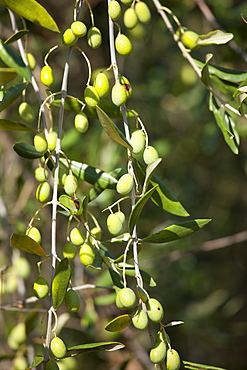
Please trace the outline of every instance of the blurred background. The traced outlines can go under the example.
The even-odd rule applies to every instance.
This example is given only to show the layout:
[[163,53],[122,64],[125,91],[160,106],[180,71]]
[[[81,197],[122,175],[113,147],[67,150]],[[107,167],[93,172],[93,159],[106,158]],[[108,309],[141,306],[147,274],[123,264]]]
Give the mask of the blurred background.
[[[246,180],[247,162],[246,119],[237,119],[237,128],[241,137],[239,155],[234,155],[225,142],[212,114],[208,109],[208,92],[179,50],[151,2],[148,2],[152,15],[152,22],[131,31],[123,29],[133,43],[133,52],[129,58],[118,57],[120,72],[129,79],[133,88],[133,94],[127,106],[138,112],[148,132],[150,145],[155,146],[163,160],[156,173],[168,186],[190,214],[190,218],[212,218],[212,222],[201,231],[192,236],[179,241],[157,246],[145,245],[140,253],[141,268],[151,274],[158,285],[148,289],[151,296],[161,300],[166,312],[165,321],[182,320],[184,324],[168,330],[174,348],[180,353],[182,360],[217,366],[229,370],[246,370],[247,326],[247,270],[246,266],[247,254],[247,191]],[[37,185],[33,172],[39,162],[20,159],[13,150],[12,145],[17,141],[33,142],[30,133],[0,131],[0,181],[1,203],[0,258],[1,280],[4,284],[1,304],[11,304],[32,295],[32,282],[39,276],[36,264],[40,259],[34,255],[27,256],[11,249],[9,245],[9,235],[14,232],[24,233],[31,218],[39,206],[34,196]],[[82,306],[78,314],[69,315],[63,306],[59,309],[61,336],[69,345],[112,339],[123,342],[127,348],[113,353],[94,352],[61,362],[60,370],[89,369],[153,369],[148,357],[150,343],[147,331],[139,332],[131,327],[121,333],[111,334],[104,331],[104,325],[119,313],[114,304],[112,291],[106,295],[103,291],[80,290]],[[126,154],[124,149],[109,140],[96,119],[90,119],[90,127],[87,133],[80,135],[73,127],[74,113],[66,112],[64,124],[65,133],[62,146],[68,157],[109,171],[117,167],[126,168]],[[40,334],[43,312],[0,310],[1,369],[20,369],[14,365],[13,357],[21,357],[28,348],[28,363],[32,362],[33,346],[37,353],[43,354]],[[247,19],[247,2],[239,0],[206,0],[207,5],[222,28],[233,33],[235,42],[245,51],[247,46],[246,35],[247,26],[241,18],[242,13]],[[83,38],[77,43],[89,57],[93,70],[103,70],[110,65],[106,11],[106,1],[91,1],[91,5],[94,13],[96,26],[103,32],[103,46],[96,50],[90,49]],[[182,25],[200,34],[206,33],[214,29],[202,13],[196,0],[164,1],[163,6],[169,7],[179,19]],[[38,64],[34,72],[38,80],[44,56],[52,46],[61,42],[61,36],[28,22],[27,26],[30,30],[27,40],[27,50],[35,56]],[[227,44],[220,46],[209,46],[193,51],[192,56],[202,61],[209,52],[215,54],[212,63],[219,66],[243,71],[247,70],[246,61]],[[186,220],[166,213],[149,201],[138,224],[138,235],[145,236],[171,224]],[[87,76],[87,66],[82,56],[74,51],[69,76],[69,94],[82,98]],[[62,32],[71,25],[73,10],[70,1],[39,1],[54,18]],[[80,262],[74,260],[74,281],[79,285],[90,282],[100,285],[110,285],[108,271],[84,270]],[[114,192],[106,190],[90,207],[104,231],[103,240],[109,237],[105,224],[106,215],[100,211],[117,199]],[[59,91],[67,50],[63,47],[52,53],[48,61],[54,69],[56,81],[53,91]],[[8,340],[13,326],[24,320],[29,334],[29,346],[14,348]],[[45,207],[37,224],[42,234],[42,246],[48,252],[50,243],[50,209]],[[5,8],[0,6],[0,35],[3,40],[12,34],[8,14]],[[65,243],[67,219],[60,216],[58,223],[60,252]],[[1,113],[1,117],[19,121],[18,112],[19,99],[6,111]],[[37,100],[31,86],[27,89],[26,99],[38,114]],[[117,256],[124,246],[107,244],[113,255]],[[86,6],[80,19],[90,27],[90,19]],[[47,309],[49,301],[39,304],[35,303],[30,307]],[[42,273],[49,278],[49,262],[42,266]],[[78,195],[83,195],[89,187],[81,183]],[[55,108],[51,111],[56,122],[59,111]],[[122,120],[115,120],[120,128]],[[134,121],[130,121],[130,125],[134,130]],[[130,212],[126,203],[124,210]]]

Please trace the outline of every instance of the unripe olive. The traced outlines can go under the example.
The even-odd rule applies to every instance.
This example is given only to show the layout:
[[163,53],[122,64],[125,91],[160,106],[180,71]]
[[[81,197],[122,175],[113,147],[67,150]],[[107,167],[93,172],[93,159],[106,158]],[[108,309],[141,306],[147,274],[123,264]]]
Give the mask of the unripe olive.
[[148,324],[148,317],[145,311],[140,307],[136,307],[133,311],[132,313],[133,317],[132,318],[132,322],[135,327],[136,328],[140,330],[145,330]]
[[101,45],[102,41],[102,37],[101,32],[98,28],[94,26],[89,29],[87,35],[87,39],[89,46],[93,48],[94,49],[98,48]]
[[121,220],[116,214],[113,213],[109,215],[107,219],[107,227],[109,231],[112,235],[117,235],[121,234],[121,233],[123,229],[123,224]]
[[151,19],[151,14],[149,9],[146,3],[142,1],[140,1],[136,3],[135,8],[136,13],[138,18],[140,22],[144,23],[148,23]]
[[125,215],[122,211],[118,211],[114,214],[121,220],[122,224],[126,223],[125,222]]
[[132,175],[128,173],[126,173],[119,179],[117,184],[116,187],[117,192],[122,195],[128,194],[132,189],[134,185],[134,180]]
[[36,61],[34,56],[30,53],[26,53],[26,57],[28,64],[29,67],[32,72],[35,69],[36,65]]
[[26,235],[27,235],[34,240],[39,244],[41,243],[41,235],[39,230],[35,227],[31,227],[27,230]]
[[113,21],[115,21],[119,19],[121,15],[121,7],[118,1],[114,0],[112,0],[109,4],[108,8],[108,12],[110,17]]
[[11,349],[16,350],[19,348],[20,344],[24,343],[25,342],[27,338],[26,333],[26,326],[24,322],[20,322],[16,325],[14,326],[10,333],[8,337],[8,344]]
[[31,270],[30,265],[27,259],[23,257],[19,257],[19,258],[15,260],[13,267],[16,275],[24,279],[26,279],[29,275]]
[[133,132],[130,139],[130,143],[133,149],[133,154],[137,154],[135,155],[142,153],[145,147],[146,141],[146,137],[145,133],[141,130],[137,130]]
[[33,285],[33,287],[34,293],[37,298],[42,299],[46,297],[49,293],[49,287],[48,283],[46,279],[40,276],[40,277],[37,278]]
[[147,313],[150,320],[157,323],[162,321],[161,320],[163,319],[164,313],[163,307],[159,301],[153,298],[150,298],[147,303],[146,305],[147,309]]
[[54,76],[53,69],[49,66],[44,66],[41,70],[40,75],[40,79],[42,84],[46,86],[51,86],[54,82]]
[[63,248],[63,256],[64,258],[68,258],[69,261],[72,261],[75,257],[77,253],[77,250],[74,244],[68,242],[68,243],[65,244]]
[[49,360],[46,365],[45,368],[45,370],[59,370],[59,367],[55,361],[51,360]]
[[197,44],[197,42],[199,35],[196,33],[192,31],[185,31],[181,36],[181,41],[185,47],[189,49],[193,49]]
[[102,235],[102,231],[99,227],[95,227],[91,229],[90,232],[95,239],[100,240],[101,240]]
[[80,132],[80,133],[84,133],[88,130],[89,122],[87,117],[85,113],[81,112],[74,117],[74,123],[76,130]]
[[117,106],[121,106],[125,104],[127,100],[127,94],[125,88],[122,84],[118,83],[116,83],[112,88],[112,94],[111,92],[112,102]]
[[94,107],[99,104],[100,100],[100,98],[96,89],[92,86],[87,86],[84,91],[84,99],[86,104],[91,107]]
[[48,172],[45,168],[41,167],[37,167],[39,168],[36,168],[34,173],[35,179],[39,182],[43,182],[47,180],[48,176]]
[[27,361],[25,357],[21,355],[17,355],[13,360],[11,370],[22,370],[27,368],[28,366],[28,365]]
[[119,290],[116,297],[116,304],[118,308],[122,309],[126,309],[131,308],[135,305],[136,301],[136,297],[134,292],[132,289],[128,288],[123,288]]
[[79,254],[81,263],[85,266],[88,266],[93,264],[95,258],[95,254],[91,246],[85,243],[81,246]]
[[179,370],[181,365],[181,361],[179,355],[177,351],[173,349],[169,349],[167,350],[166,365],[166,369],[169,370]]
[[84,243],[84,239],[85,239],[83,235],[79,229],[75,227],[76,228],[73,228],[70,232],[70,239],[73,244],[77,246],[79,246],[83,244]]
[[[65,180],[67,176],[67,174],[64,169],[65,168],[61,168],[60,166],[59,170],[58,181],[58,185],[63,186],[64,186]],[[53,171],[53,175],[54,177],[54,173]]]
[[40,203],[44,203],[49,200],[50,194],[50,184],[47,182],[43,182],[39,184],[36,191],[36,198]]
[[156,343],[154,347],[154,348],[151,349],[150,354],[150,359],[153,363],[157,364],[162,363],[165,359],[166,357],[167,347],[165,343],[166,342],[161,341],[157,343]]
[[48,144],[46,138],[42,133],[39,133],[34,136],[34,146],[37,151],[42,154],[46,153],[46,152],[48,148]]
[[79,310],[80,306],[80,301],[78,296],[76,292],[72,289],[71,289],[67,291],[65,297],[65,304],[67,309],[71,312],[77,312]]
[[69,28],[65,30],[62,36],[62,38],[64,45],[69,46],[71,46],[75,44],[78,39],[78,37],[73,33],[72,29]]
[[138,19],[137,15],[135,11],[132,7],[129,7],[124,13],[124,15],[123,19],[125,27],[131,29],[135,27],[138,21]]
[[83,22],[79,21],[74,21],[71,25],[71,29],[75,36],[80,37],[81,37],[85,36],[87,32],[87,28],[85,24]]
[[123,34],[119,33],[116,38],[115,41],[115,46],[118,53],[123,56],[127,56],[131,53],[132,49],[132,45],[128,37]]
[[50,348],[53,354],[56,358],[63,358],[66,354],[67,351],[66,346],[62,339],[58,337],[56,337],[52,339],[50,344]]
[[22,119],[27,122],[33,122],[35,118],[35,114],[31,106],[27,102],[23,102],[19,105],[18,110],[19,114]]
[[130,6],[132,4],[133,0],[121,0],[121,3],[127,6]]
[[72,175],[67,175],[65,179],[64,185],[64,189],[67,194],[70,195],[74,195],[78,187],[78,185],[76,177]]
[[46,139],[48,144],[48,148],[51,152],[52,151],[56,148],[57,136],[58,136],[56,131],[51,131],[47,134]]
[[100,72],[96,77],[94,82],[94,86],[97,91],[100,98],[105,97],[108,93],[110,89],[110,85],[109,80],[106,74],[102,72]]
[[132,96],[132,87],[128,79],[124,76],[120,76],[119,78],[120,82],[125,88],[127,96],[127,100],[128,99]]
[[150,146],[147,146],[144,151],[143,154],[143,159],[147,166],[148,165],[152,163],[159,158],[159,155],[157,151],[154,147]]

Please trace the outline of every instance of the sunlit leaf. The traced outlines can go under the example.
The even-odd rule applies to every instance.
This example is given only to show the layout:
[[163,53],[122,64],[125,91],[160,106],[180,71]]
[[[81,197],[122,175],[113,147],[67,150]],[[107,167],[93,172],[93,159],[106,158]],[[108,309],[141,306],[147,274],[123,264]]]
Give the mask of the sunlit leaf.
[[29,30],[27,29],[23,29],[21,30],[20,30],[12,35],[6,40],[4,41],[5,45],[10,45],[10,44],[15,42],[21,38],[29,32]]
[[0,84],[1,86],[14,79],[17,75],[17,74],[14,70],[14,69],[7,67],[2,67],[4,68],[0,68]]
[[213,58],[213,54],[210,53],[206,55],[206,61],[202,69],[201,74],[201,80],[208,88],[210,85],[210,75],[209,71],[208,66],[209,61]]
[[123,134],[118,128],[108,115],[98,106],[96,106],[96,108],[97,114],[101,124],[109,137],[114,141],[123,146],[131,150],[132,150],[132,146],[129,143],[125,138]]
[[20,84],[10,87],[8,90],[4,91],[4,94],[3,98],[0,102],[0,112],[2,112],[4,110],[16,100],[21,94],[23,90],[27,87],[28,83],[24,83]]
[[226,369],[218,367],[207,365],[200,364],[184,361],[183,362],[184,366],[186,369],[199,370],[226,370]]
[[35,147],[29,144],[23,142],[19,142],[15,144],[14,143],[13,148],[18,155],[24,158],[33,160],[31,159],[41,158],[43,155],[36,150]]
[[[140,269],[140,273],[145,284],[151,287],[155,287],[156,285],[156,283],[149,273],[148,273],[145,271]],[[125,267],[125,273],[128,277],[129,276],[135,277],[136,273],[135,272],[135,267],[132,265],[126,264]],[[123,265],[124,264],[120,263],[116,266],[123,271]]]
[[24,77],[27,81],[31,81],[31,73],[29,69],[24,63],[22,59],[19,54],[18,54],[1,40],[0,41],[0,59],[9,67],[15,70],[20,76]]
[[70,347],[67,350],[67,356],[74,356],[83,353],[85,353],[93,351],[115,351],[121,349],[125,347],[125,345],[119,342],[100,342],[98,343],[91,343],[78,345]]
[[220,44],[224,44],[230,41],[234,36],[232,33],[226,33],[220,30],[215,30],[203,35],[199,35],[197,42],[198,45],[211,45],[215,44],[219,45]]
[[165,325],[165,327],[170,327],[180,325],[185,323],[182,321],[173,321]]
[[158,232],[151,235],[142,239],[143,242],[158,243],[165,243],[180,239],[187,236],[191,235],[205,226],[212,220],[210,219],[195,219],[197,220],[192,220],[183,222],[178,224],[175,224],[163,229]]
[[63,303],[68,286],[71,276],[71,268],[67,257],[59,262],[56,268],[54,278],[52,282],[52,296],[53,306],[56,311],[60,306]]
[[111,321],[105,326],[105,330],[109,331],[110,332],[117,332],[122,330],[129,326],[132,322],[132,316],[128,314],[124,314],[124,315],[119,316]]
[[38,3],[37,1],[33,0],[0,0],[0,4],[1,4],[18,14],[32,22],[48,29],[55,32],[60,32],[58,28],[58,27],[53,19],[43,6]]
[[6,130],[23,131],[31,131],[36,132],[36,130],[30,127],[25,124],[18,122],[10,120],[4,119],[0,119],[0,129],[2,130]]
[[130,234],[132,234],[134,227],[135,226],[140,215],[146,203],[150,198],[156,189],[157,187],[157,185],[156,185],[147,192],[139,199],[138,200],[135,205],[131,212],[128,225]]
[[146,168],[146,174],[143,186],[143,192],[145,193],[148,189],[148,185],[153,173],[162,160],[163,159],[159,158],[157,160],[153,162],[149,165]]
[[44,251],[40,245],[34,240],[27,235],[23,234],[18,234],[14,233],[16,234],[12,234],[10,238],[10,243],[11,247],[15,247],[24,252],[38,255],[43,257],[47,257],[46,253]]
[[70,210],[72,214],[76,213],[78,210],[76,206],[73,198],[65,194],[64,194],[59,197],[59,202],[64,206]]
[[42,363],[44,359],[44,357],[42,356],[36,355],[38,356],[35,356],[34,360],[31,365],[27,368],[26,369],[26,370],[30,370]]

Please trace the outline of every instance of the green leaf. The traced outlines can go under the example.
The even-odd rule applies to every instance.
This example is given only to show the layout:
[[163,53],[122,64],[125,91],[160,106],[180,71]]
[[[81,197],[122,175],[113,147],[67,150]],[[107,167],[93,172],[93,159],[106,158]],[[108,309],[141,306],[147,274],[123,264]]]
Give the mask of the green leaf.
[[110,188],[111,189],[115,189],[117,181],[115,177],[114,177],[108,173],[101,170],[85,164],[79,162],[73,161],[68,161],[63,158],[59,160],[67,167],[71,168],[72,172],[78,177],[82,180],[84,180],[89,183],[93,185],[102,189]]
[[21,84],[20,84],[10,87],[8,90],[4,91],[4,96],[0,103],[0,112],[2,112],[4,110],[16,100],[21,94],[23,90],[27,87],[28,83],[23,83]]
[[121,289],[122,287],[123,289],[124,285],[123,283],[121,274],[117,271],[115,269],[109,268],[109,272],[114,286],[115,286]]
[[239,150],[238,151],[239,141],[239,136],[235,128],[235,124],[232,117],[226,112],[223,106],[219,108],[212,94],[210,94],[209,107],[210,111],[214,112],[213,113],[218,126],[220,129],[226,142],[234,154],[238,154]]
[[220,30],[215,30],[203,35],[199,35],[197,42],[198,45],[211,45],[215,44],[219,45],[220,44],[224,44],[230,41],[234,36],[232,33],[226,33]]
[[1,40],[0,41],[0,59],[9,67],[15,70],[20,76],[24,77],[27,81],[31,82],[31,74],[30,70],[24,63],[22,59],[19,54],[18,54]]
[[131,212],[128,223],[129,233],[132,234],[134,227],[135,226],[140,215],[146,203],[150,198],[156,189],[158,185],[156,185],[152,188],[142,196],[141,197],[136,203]]
[[125,138],[123,134],[118,128],[108,115],[98,106],[96,106],[96,109],[98,117],[102,126],[110,138],[117,143],[127,148],[132,151],[132,147],[129,143]]
[[60,261],[57,266],[55,271],[55,275],[52,284],[52,296],[53,306],[55,310],[57,310],[63,302],[64,300],[67,289],[71,276],[71,268],[69,262],[67,258],[65,258]]
[[[133,259],[133,250],[134,249],[130,248],[127,253],[126,260],[127,261],[131,259]],[[114,264],[119,263],[124,261],[124,254],[121,255],[117,258],[114,260]],[[141,250],[141,243],[138,243],[137,248],[137,253],[139,254]],[[118,241],[114,239],[113,239],[111,239],[111,242]],[[123,240],[125,238],[122,238],[122,240],[118,240],[119,241],[127,241],[127,240]],[[128,235],[128,239],[129,239],[130,235],[129,233],[125,233]],[[124,233],[123,235],[125,235]]]
[[44,155],[36,151],[35,147],[29,144],[23,142],[19,142],[13,145],[13,148],[18,155],[24,158],[29,159],[35,159],[40,158]]
[[26,369],[26,370],[30,370],[42,363],[44,359],[44,357],[42,356],[36,355],[38,356],[35,356],[34,360],[31,365],[27,368]]
[[212,59],[213,56],[214,55],[210,53],[206,55],[206,62],[203,67],[201,73],[202,73],[201,77],[201,81],[208,87],[210,87],[210,76],[208,66],[209,61]]
[[119,342],[100,342],[98,343],[91,343],[78,345],[70,347],[67,350],[67,356],[74,356],[79,354],[97,350],[98,351],[113,351],[121,349],[125,347],[125,345]]
[[15,42],[21,38],[29,32],[29,30],[27,29],[24,29],[20,30],[14,34],[9,37],[4,43],[6,44],[4,45],[10,45],[10,44]]
[[117,332],[122,330],[129,326],[132,322],[132,316],[129,314],[125,314],[120,316],[119,316],[111,321],[105,326],[105,330],[109,331],[110,332]]
[[143,192],[145,193],[148,189],[148,185],[153,174],[155,170],[162,160],[163,159],[159,158],[157,160],[153,162],[149,165],[146,168],[146,174],[143,186]]
[[56,32],[60,32],[57,25],[53,19],[43,6],[38,3],[37,1],[33,0],[0,0],[0,4],[1,4],[18,14],[32,22],[50,30]]
[[59,202],[65,207],[70,210],[71,213],[73,214],[77,213],[78,210],[75,205],[73,198],[65,194],[64,194],[59,197]]
[[[65,110],[76,114],[80,112],[82,108],[82,104],[81,104],[75,99],[70,98],[66,98],[65,101],[64,108]],[[61,104],[61,99],[57,99],[53,101],[52,100],[51,106],[53,106],[59,108]],[[85,113],[85,110],[84,111]]]
[[[140,269],[140,273],[145,284],[151,287],[155,287],[156,286],[156,282],[154,280],[151,276],[151,275],[146,272],[147,271],[141,270]],[[135,272],[135,268],[133,265],[125,264],[125,273],[128,277],[129,276],[135,277],[136,273]],[[116,267],[120,269],[123,271],[123,263],[119,263]],[[116,262],[115,260],[114,262]]]
[[36,132],[36,130],[30,127],[25,124],[18,122],[10,120],[4,119],[0,119],[0,129],[2,130],[6,130],[23,131],[31,131]]
[[46,253],[44,251],[40,245],[34,240],[27,235],[14,233],[14,234],[11,235],[10,239],[10,243],[11,247],[13,247],[17,248],[22,251],[25,252],[38,255],[43,257],[47,257]]
[[184,366],[186,369],[199,370],[227,370],[225,369],[213,366],[200,364],[184,361],[183,362]]
[[163,229],[160,231],[142,239],[142,242],[159,243],[165,243],[180,239],[187,236],[191,235],[205,226],[212,220],[210,219],[195,219],[197,220],[192,220],[183,222],[178,224],[175,224]]
[[14,69],[7,67],[2,67],[4,68],[0,68],[0,86],[1,86],[14,79],[17,75],[17,74],[14,70]]

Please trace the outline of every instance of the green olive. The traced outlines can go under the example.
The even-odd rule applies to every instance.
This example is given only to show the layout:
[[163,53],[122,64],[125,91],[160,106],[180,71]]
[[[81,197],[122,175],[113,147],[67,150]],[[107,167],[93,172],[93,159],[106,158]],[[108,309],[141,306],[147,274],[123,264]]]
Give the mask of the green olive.
[[120,82],[125,88],[127,96],[127,100],[128,99],[132,96],[132,87],[129,80],[124,76],[120,76],[119,78]]
[[145,147],[146,141],[146,137],[145,133],[141,130],[137,130],[133,132],[130,139],[130,143],[133,149],[133,154],[137,154],[135,155],[142,153]]
[[119,33],[116,38],[115,41],[115,46],[118,53],[123,56],[127,56],[131,53],[132,49],[132,45],[129,39],[126,35]]
[[119,19],[121,15],[121,7],[118,1],[114,0],[112,0],[109,4],[108,8],[108,12],[110,17],[113,21],[115,21]]
[[48,146],[48,148],[51,152],[52,151],[56,148],[57,139],[57,135],[58,136],[56,131],[51,131],[47,134],[46,138]]
[[75,257],[77,253],[77,250],[74,244],[68,242],[68,243],[65,244],[63,248],[63,256],[64,258],[68,258],[69,261],[72,261]]
[[132,189],[134,185],[134,180],[132,175],[128,173],[123,175],[122,175],[120,179],[119,178],[118,182],[116,186],[116,189],[119,194],[124,195],[128,194]]
[[112,102],[117,106],[121,106],[125,104],[127,100],[127,95],[125,87],[121,84],[120,83],[116,83],[112,88],[112,94],[111,92]]
[[107,219],[107,227],[109,231],[112,235],[120,235],[122,232],[123,228],[123,224],[120,218],[115,214],[113,213],[109,215]]
[[115,214],[121,221],[123,225],[125,222],[125,218],[126,218],[124,213],[121,211],[117,211]]
[[19,105],[18,110],[19,114],[21,118],[25,121],[30,123],[34,121],[35,117],[35,114],[32,107],[31,107],[29,103],[25,102],[23,102]]
[[146,305],[147,309],[147,313],[150,320],[154,322],[158,323],[162,321],[164,315],[164,311],[162,306],[160,302],[157,300],[153,298],[150,298],[147,303]]
[[100,103],[100,98],[98,93],[95,87],[91,86],[87,86],[84,91],[84,99],[86,104],[90,107],[94,107]]
[[140,1],[135,4],[135,10],[139,21],[143,23],[148,23],[151,19],[151,14],[148,6],[145,2],[141,1]]
[[64,185],[64,189],[66,193],[67,194],[72,196],[73,195],[74,195],[77,190],[78,186],[77,180],[75,176],[71,175],[67,175],[65,179]]
[[78,39],[78,37],[73,33],[72,29],[68,28],[69,29],[66,29],[62,36],[62,38],[64,45],[69,46],[71,46],[75,44]]
[[161,363],[165,360],[166,356],[167,348],[166,344],[162,341],[157,343],[156,343],[154,347],[151,349],[150,354],[150,359],[153,363],[157,364]]
[[36,65],[36,60],[34,56],[30,53],[26,53],[26,57],[28,64],[29,67],[32,72],[35,69]]
[[121,3],[127,6],[130,6],[133,2],[133,0],[121,0]]
[[83,22],[79,21],[74,21],[71,25],[71,29],[75,36],[80,37],[81,37],[85,36],[87,32],[87,28],[85,24]]
[[116,297],[116,303],[117,307],[121,309],[125,309],[132,308],[136,303],[136,297],[134,291],[131,289],[126,287],[119,290]]
[[87,35],[87,40],[90,47],[94,49],[98,48],[101,45],[102,41],[102,36],[100,30],[96,27],[94,26],[89,29]]
[[181,36],[181,41],[186,48],[188,49],[192,49],[196,47],[197,46],[197,42],[199,35],[196,33],[192,31],[185,31]]
[[40,203],[44,203],[47,202],[50,196],[50,184],[47,182],[43,182],[39,184],[36,191],[36,198]]
[[136,308],[133,310],[132,315],[132,322],[135,328],[140,329],[138,330],[143,330],[147,328],[148,324],[148,317],[145,311],[140,307]]
[[110,89],[110,85],[109,80],[106,74],[102,72],[100,72],[96,77],[94,82],[94,86],[97,91],[100,98],[104,97],[108,94]]
[[27,235],[34,240],[39,244],[41,243],[41,235],[39,230],[35,227],[31,227],[27,230],[26,235]]
[[46,152],[48,148],[48,144],[45,135],[41,134],[43,133],[39,133],[34,136],[34,146],[37,151],[42,154],[46,153]]
[[53,354],[56,358],[61,358],[65,357],[67,350],[66,346],[62,339],[58,337],[56,337],[52,339],[50,344],[50,348]]
[[177,351],[173,349],[169,349],[167,350],[166,365],[166,369],[169,370],[179,370],[181,365],[181,362],[180,357]]
[[42,84],[49,87],[50,86],[54,83],[54,76],[53,69],[49,66],[44,66],[41,70],[40,75],[40,79]]
[[159,158],[159,155],[157,151],[154,147],[150,146],[147,146],[144,151],[143,154],[143,159],[146,164],[147,165],[151,164]]
[[85,113],[81,112],[77,114],[74,119],[74,123],[76,130],[80,132],[80,133],[84,133],[88,130],[89,124],[88,118],[87,117]]
[[91,229],[90,232],[92,235],[94,239],[101,240],[102,235],[102,231],[99,227],[95,227]]
[[39,168],[36,168],[34,173],[35,179],[39,182],[43,182],[47,180],[48,176],[48,172],[45,168],[41,167],[37,167]]
[[123,19],[125,27],[129,28],[130,29],[134,28],[137,24],[138,22],[138,18],[135,9],[134,9],[131,7],[124,12],[124,16]]
[[81,263],[85,266],[88,266],[93,264],[95,258],[95,254],[91,246],[86,243],[84,243],[81,247],[79,252],[80,258]]
[[85,239],[83,235],[80,230],[77,227],[73,228],[70,232],[70,239],[73,244],[77,246],[79,246],[83,244]]
[[43,299],[48,296],[49,292],[49,287],[48,283],[46,279],[40,276],[40,277],[37,278],[33,285],[33,288],[35,296],[40,299]]
[[71,312],[77,312],[79,310],[80,306],[80,301],[78,296],[76,292],[72,289],[71,289],[67,291],[65,297],[65,304],[67,309]]

